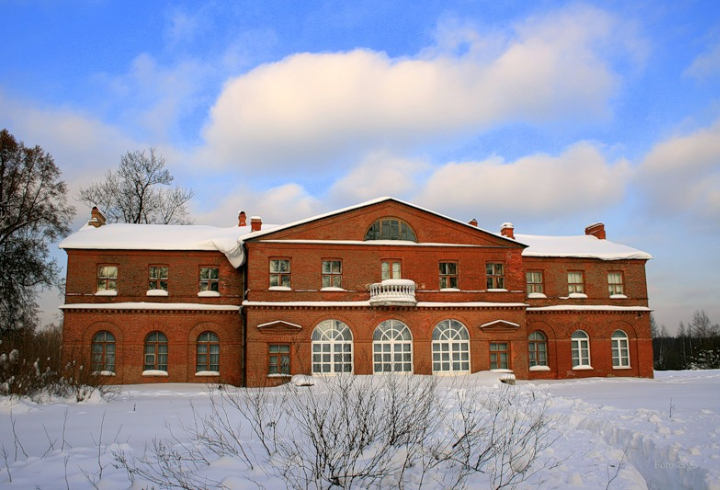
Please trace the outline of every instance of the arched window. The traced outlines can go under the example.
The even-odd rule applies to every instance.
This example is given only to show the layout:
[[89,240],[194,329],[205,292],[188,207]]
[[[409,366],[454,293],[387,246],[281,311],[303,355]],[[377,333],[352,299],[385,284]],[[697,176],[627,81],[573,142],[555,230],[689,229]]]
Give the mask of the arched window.
[[612,363],[614,368],[630,368],[629,343],[627,334],[621,330],[615,330],[612,335]]
[[381,218],[373,223],[366,233],[365,240],[394,240],[417,241],[415,233],[411,227],[406,223],[396,218]]
[[149,334],[145,339],[144,362],[144,370],[150,370],[167,371],[168,367],[168,344],[167,337],[162,332],[154,331]]
[[379,325],[375,330],[373,336],[373,362],[374,373],[412,373],[412,336],[409,328],[402,322],[395,320],[386,320]]
[[219,372],[219,362],[220,350],[219,337],[213,332],[207,331],[200,334],[197,340],[196,372],[203,372],[207,371],[214,372]]
[[110,331],[99,331],[93,336],[91,345],[92,359],[92,368],[93,372],[104,373],[115,373],[115,337]]
[[433,364],[433,374],[464,374],[470,372],[469,349],[470,351],[469,334],[465,326],[456,320],[444,320],[437,325],[433,331],[432,340]]
[[589,337],[587,333],[581,330],[573,332],[571,339],[572,347],[572,364],[573,368],[580,367],[591,367],[590,360],[590,356]]
[[540,366],[547,366],[547,340],[545,335],[539,331],[535,331],[530,334],[528,338],[529,356],[529,367]]
[[353,372],[353,339],[352,334],[348,326],[339,320],[325,320],[316,326],[312,334],[312,372],[316,375],[332,375]]

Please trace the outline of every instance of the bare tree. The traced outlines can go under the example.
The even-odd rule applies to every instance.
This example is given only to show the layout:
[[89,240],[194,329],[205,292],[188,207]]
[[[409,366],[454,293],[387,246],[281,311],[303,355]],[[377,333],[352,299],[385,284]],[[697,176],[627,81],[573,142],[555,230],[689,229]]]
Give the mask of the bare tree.
[[70,230],[68,225],[75,213],[75,209],[67,204],[65,183],[60,180],[60,172],[51,156],[38,146],[27,148],[5,129],[0,132],[0,333],[26,327],[33,328],[37,322],[37,294],[40,289],[59,285],[57,263],[50,258],[48,245],[67,235]]
[[110,222],[170,224],[188,224],[192,222],[188,215],[186,205],[193,196],[192,190],[179,187],[169,187],[174,179],[165,166],[166,160],[152,148],[148,152],[142,151],[128,152],[121,157],[120,167],[117,171],[109,170],[103,182],[95,183],[84,189],[80,189],[78,200],[90,206],[99,206]]

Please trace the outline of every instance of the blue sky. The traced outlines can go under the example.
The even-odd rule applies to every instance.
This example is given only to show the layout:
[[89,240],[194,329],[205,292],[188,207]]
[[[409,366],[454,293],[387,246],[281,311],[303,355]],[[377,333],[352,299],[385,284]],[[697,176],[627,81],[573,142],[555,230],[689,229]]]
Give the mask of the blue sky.
[[[720,295],[718,291],[720,228],[720,5],[715,1],[622,1],[585,2],[533,1],[295,2],[0,1],[2,60],[0,64],[0,124],[28,145],[38,144],[53,155],[75,197],[78,189],[102,178],[126,151],[155,147],[165,156],[177,183],[195,190],[191,210],[198,224],[232,226],[240,209],[274,223],[285,223],[388,194],[463,220],[477,219],[482,227],[495,232],[508,220],[523,234],[581,234],[587,224],[604,221],[609,239],[647,251],[655,257],[647,266],[650,299],[658,322],[672,330],[703,308],[715,323],[720,322]],[[78,204],[77,228],[89,217],[89,209]],[[54,295],[42,303],[49,312],[61,301]]]

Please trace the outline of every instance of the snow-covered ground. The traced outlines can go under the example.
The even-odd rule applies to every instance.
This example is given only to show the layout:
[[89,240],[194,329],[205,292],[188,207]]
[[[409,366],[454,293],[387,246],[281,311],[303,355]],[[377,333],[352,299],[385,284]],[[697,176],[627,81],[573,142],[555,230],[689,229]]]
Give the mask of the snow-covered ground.
[[[552,434],[556,441],[541,454],[544,467],[519,484],[519,488],[720,489],[720,370],[708,371],[657,372],[654,380],[622,378],[532,382],[519,381],[514,387],[523,402],[545,399],[548,405],[548,415],[556,426]],[[123,452],[129,457],[142,455],[144,448],[155,440],[170,440],[171,429],[178,442],[190,437],[180,429],[181,423],[192,423],[193,414],[209,414],[213,389],[200,385],[166,384],[124,386],[109,396],[96,396],[82,403],[59,400],[37,403],[24,399],[0,398],[0,487],[23,489],[91,488],[110,489],[145,488],[141,482],[131,483],[125,469],[115,467],[113,453]],[[231,458],[217,457],[203,470],[210,480],[222,482],[227,488],[253,488],[257,483],[269,488],[284,488],[280,481],[248,470]],[[451,391],[476,386],[480,393],[492,394],[501,389],[495,380],[481,374],[466,377],[462,383],[442,378],[439,388]],[[321,384],[307,389],[322,389]]]

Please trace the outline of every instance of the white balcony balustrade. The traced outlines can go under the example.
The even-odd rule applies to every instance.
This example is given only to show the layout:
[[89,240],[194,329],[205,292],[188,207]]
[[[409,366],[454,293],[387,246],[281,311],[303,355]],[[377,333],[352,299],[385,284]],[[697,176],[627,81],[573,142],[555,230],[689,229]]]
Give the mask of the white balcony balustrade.
[[374,306],[415,306],[417,302],[415,296],[415,292],[416,286],[414,281],[405,279],[391,279],[370,285],[370,304]]

